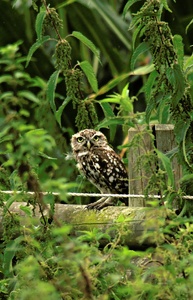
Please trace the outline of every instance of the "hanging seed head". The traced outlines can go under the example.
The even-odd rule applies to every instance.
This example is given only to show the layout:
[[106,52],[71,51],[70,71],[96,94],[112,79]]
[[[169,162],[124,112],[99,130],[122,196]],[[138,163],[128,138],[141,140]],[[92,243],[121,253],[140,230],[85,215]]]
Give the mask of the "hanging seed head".
[[45,30],[46,28],[51,27],[55,29],[56,30],[58,30],[63,27],[63,23],[58,14],[55,8],[48,8],[48,10],[46,12],[46,16],[45,16],[43,29]]
[[68,70],[71,64],[71,47],[67,40],[63,39],[64,40],[59,41],[56,46],[54,57],[56,58],[56,62],[55,63],[56,69],[64,71]]

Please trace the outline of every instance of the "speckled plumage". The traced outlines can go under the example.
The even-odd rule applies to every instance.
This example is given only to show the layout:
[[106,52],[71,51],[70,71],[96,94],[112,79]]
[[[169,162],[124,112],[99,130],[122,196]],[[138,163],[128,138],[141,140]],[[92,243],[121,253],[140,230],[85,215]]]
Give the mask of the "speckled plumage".
[[[73,135],[71,140],[71,144],[73,152],[74,158],[76,159],[78,168],[83,175],[100,190],[101,193],[124,194],[128,194],[128,177],[127,172],[123,163],[120,158],[115,152],[108,144],[106,137],[100,131],[96,131],[92,129],[85,129]],[[88,209],[100,209],[107,206],[114,205],[117,200],[110,197],[103,197],[95,202],[88,205],[87,206]],[[127,198],[122,198],[121,201],[127,205]]]

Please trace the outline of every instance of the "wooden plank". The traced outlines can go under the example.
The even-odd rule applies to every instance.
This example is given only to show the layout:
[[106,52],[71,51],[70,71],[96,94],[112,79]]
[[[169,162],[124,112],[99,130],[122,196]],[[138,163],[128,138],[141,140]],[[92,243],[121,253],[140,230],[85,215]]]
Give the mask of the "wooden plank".
[[[101,232],[109,234],[112,241],[116,236],[119,229],[122,233],[122,238],[120,242],[132,248],[141,249],[150,246],[154,246],[154,241],[157,239],[157,233],[159,230],[159,216],[162,223],[168,212],[164,207],[155,209],[150,208],[136,207],[131,208],[123,206],[107,207],[100,211],[85,209],[85,205],[78,205],[56,204],[55,207],[55,212],[53,217],[53,221],[59,227],[65,224],[72,226],[72,230],[70,234],[73,236],[80,236],[83,231],[90,231],[98,229]],[[2,237],[3,229],[3,219],[6,218],[6,225],[10,217],[10,223],[13,219],[12,216],[17,213],[17,219],[19,218],[20,223],[23,228],[24,234],[29,234],[30,230],[29,231],[30,226],[43,226],[41,219],[41,215],[38,207],[36,208],[33,216],[29,217],[24,211],[20,209],[21,204],[23,206],[28,205],[24,202],[14,202],[9,208],[9,213],[5,214],[2,208],[0,210],[0,238]],[[144,229],[151,232],[151,238],[141,239],[144,233]],[[109,240],[104,238],[99,241],[102,247],[109,243]],[[49,211],[44,210],[44,215],[49,215]],[[148,220],[148,224],[146,223],[146,219]],[[156,223],[155,220],[155,214],[156,216]],[[152,233],[155,232],[155,235]]]

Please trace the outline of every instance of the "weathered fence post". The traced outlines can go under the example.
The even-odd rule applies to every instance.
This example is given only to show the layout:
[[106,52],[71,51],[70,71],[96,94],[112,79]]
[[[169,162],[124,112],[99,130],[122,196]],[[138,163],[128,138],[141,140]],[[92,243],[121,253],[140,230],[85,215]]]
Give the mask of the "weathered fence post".
[[[129,194],[133,194],[137,195],[145,193],[144,192],[144,190],[148,180],[148,175],[144,168],[140,168],[139,164],[139,160],[143,155],[147,154],[147,152],[152,150],[152,139],[150,135],[151,134],[147,132],[146,126],[139,126],[136,128],[130,128],[128,133],[129,135],[129,142],[133,142],[134,145],[129,149],[128,156],[129,165],[128,165],[129,187]],[[145,200],[142,198],[133,198],[129,197],[129,206],[132,207],[144,207],[145,205]],[[134,143],[133,139],[137,139]]]
[[[174,133],[174,125],[170,124],[156,124],[155,127],[155,136],[156,148],[164,154],[170,151],[176,147],[176,145]],[[177,157],[174,157],[172,161],[172,166],[175,180],[176,186],[177,187],[179,187],[179,181],[182,176],[182,168],[180,164],[178,162]]]
[[[148,155],[152,150],[154,145],[161,153],[165,153],[171,150],[176,147],[174,135],[174,126],[170,124],[157,124],[155,125],[151,125],[149,131],[148,131],[146,126],[143,125],[136,128],[130,128],[128,134],[129,138],[129,142],[133,142],[134,145],[129,149],[128,157],[129,163],[128,167],[129,181],[129,194],[136,194],[134,195],[144,194],[144,190],[147,184],[150,173],[155,170],[157,166],[152,162],[149,171],[145,170],[144,168],[140,168],[139,163],[140,160],[144,154]],[[179,184],[179,179],[181,178],[182,174],[181,166],[177,163],[177,158],[174,158],[172,162],[172,167],[173,167],[176,184],[177,188]],[[144,198],[135,198],[129,197],[129,207],[142,207],[146,206]]]

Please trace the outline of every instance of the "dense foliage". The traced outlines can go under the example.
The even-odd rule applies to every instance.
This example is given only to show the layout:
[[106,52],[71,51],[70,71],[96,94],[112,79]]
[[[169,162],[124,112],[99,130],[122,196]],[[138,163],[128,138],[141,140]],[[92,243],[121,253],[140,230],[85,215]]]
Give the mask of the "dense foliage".
[[[0,97],[1,101],[0,116],[0,140],[1,150],[0,165],[1,214],[3,215],[1,231],[2,235],[0,261],[0,299],[9,299],[80,299],[193,299],[192,282],[193,278],[192,259],[192,202],[184,200],[182,195],[192,193],[192,114],[193,84],[192,60],[189,36],[192,26],[193,11],[190,3],[189,15],[186,20],[186,34],[180,29],[176,33],[169,15],[174,15],[177,20],[181,17],[176,4],[161,0],[140,1],[136,0],[122,1],[79,0],[75,1],[33,1],[33,5],[27,1],[11,1],[3,0],[2,24],[6,25],[7,35],[0,26],[4,40],[0,50]],[[148,132],[150,123],[174,123],[177,147],[167,154],[160,153],[156,148],[152,132],[152,150],[142,157],[140,167],[147,169],[159,160],[159,167],[153,170],[144,193],[149,200],[148,194],[156,192],[165,195],[166,205],[160,206],[159,201],[149,201],[150,205],[159,210],[160,218],[156,218],[156,230],[152,231],[147,228],[155,228],[155,218],[148,220],[140,243],[149,237],[155,246],[142,251],[131,250],[124,243],[124,239],[128,234],[128,222],[133,222],[120,216],[115,222],[113,240],[108,229],[105,233],[98,229],[81,232],[76,238],[72,234],[72,227],[54,218],[55,202],[80,203],[80,198],[69,198],[67,192],[75,190],[89,191],[91,187],[75,170],[75,164],[70,155],[69,140],[74,131],[87,127],[101,129],[107,134],[112,144],[121,144],[120,149],[123,157],[126,148],[135,149],[141,137],[137,136],[132,143],[122,141],[130,127],[137,127],[144,124]],[[183,170],[181,188],[177,188],[172,169],[172,158],[177,156]],[[23,202],[19,209],[25,216],[25,224],[19,215],[11,211],[11,205],[16,201]],[[8,40],[17,24],[16,40]],[[19,191],[21,193],[5,194],[5,190]],[[106,246],[101,248],[100,240],[107,240]],[[178,211],[173,211],[173,199],[177,205]],[[40,220],[35,217],[38,208]],[[52,192],[59,192],[56,198]],[[25,194],[30,190],[34,195]],[[41,191],[47,191],[46,196]]]

